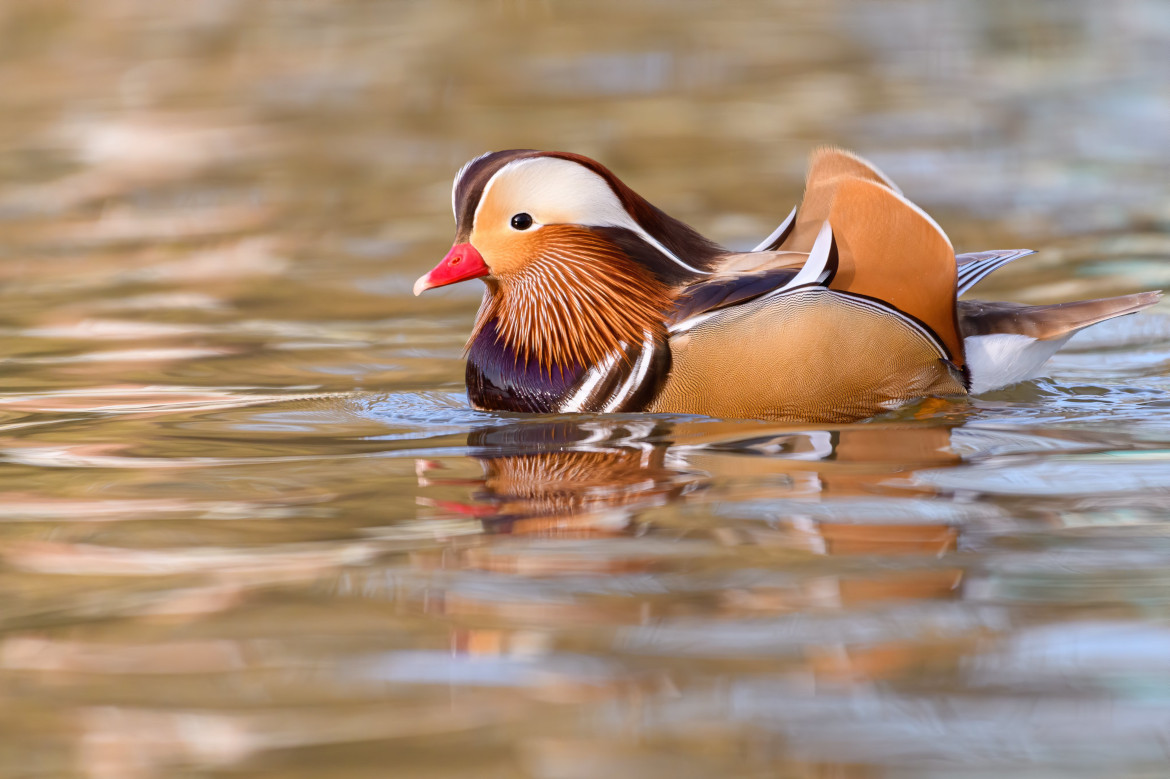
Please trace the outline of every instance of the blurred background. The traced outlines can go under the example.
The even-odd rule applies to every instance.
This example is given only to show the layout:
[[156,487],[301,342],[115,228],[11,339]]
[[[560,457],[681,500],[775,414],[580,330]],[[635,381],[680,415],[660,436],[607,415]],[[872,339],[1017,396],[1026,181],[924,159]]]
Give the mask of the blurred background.
[[451,246],[450,180],[464,161],[485,151],[527,146],[593,155],[651,201],[726,245],[747,249],[769,233],[798,200],[809,150],[837,143],[869,157],[943,224],[959,251],[1028,246],[1042,251],[981,285],[980,296],[1040,303],[1170,286],[1170,5],[1162,0],[619,1],[100,0],[6,0],[0,7],[0,648],[0,774],[27,777],[706,777],[1163,776],[1170,756],[1170,460],[1170,331],[1165,308],[1096,329],[1053,362],[1053,377],[968,403],[928,402],[868,424],[829,429],[666,417],[546,419],[472,413],[463,395],[461,349],[481,293],[473,283],[413,299],[410,285]]

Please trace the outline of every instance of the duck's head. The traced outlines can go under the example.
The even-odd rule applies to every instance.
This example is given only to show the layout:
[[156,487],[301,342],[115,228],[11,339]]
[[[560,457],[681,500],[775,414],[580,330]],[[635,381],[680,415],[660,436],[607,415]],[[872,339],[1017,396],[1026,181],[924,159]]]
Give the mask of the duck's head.
[[451,194],[456,224],[456,241],[442,261],[413,285],[416,296],[425,290],[479,277],[486,281],[501,335],[527,354],[546,364],[573,358],[581,364],[599,359],[622,342],[640,341],[646,329],[655,329],[674,289],[703,275],[721,250],[688,226],[662,213],[593,159],[571,153],[512,150],[487,153],[466,164],[456,176]]
[[719,249],[686,225],[664,214],[621,182],[611,171],[592,159],[572,153],[512,150],[487,153],[468,162],[457,174],[452,189],[452,206],[456,222],[456,243],[438,266],[415,282],[414,293],[481,276],[505,280],[550,255],[588,256],[607,251],[600,243],[609,243],[646,266],[647,271],[668,283],[700,275]]

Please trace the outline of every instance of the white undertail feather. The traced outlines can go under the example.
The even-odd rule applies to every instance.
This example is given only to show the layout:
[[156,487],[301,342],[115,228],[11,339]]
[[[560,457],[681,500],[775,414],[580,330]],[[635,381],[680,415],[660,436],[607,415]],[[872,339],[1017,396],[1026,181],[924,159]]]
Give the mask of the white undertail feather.
[[[1001,310],[998,316],[1001,321],[984,321],[981,335],[970,335],[963,340],[971,382],[970,393],[977,394],[1042,376],[1045,363],[1076,334],[1092,326],[1121,316],[1132,315],[1155,304],[1161,297],[1161,292],[1151,291],[1109,298],[1035,307],[1018,307]],[[1001,304],[1000,309],[1011,304]],[[1031,331],[1033,336],[1021,331]]]
[[1049,340],[1041,340],[1020,334],[1002,333],[967,337],[964,341],[967,365],[971,379],[970,394],[979,394],[1038,377],[1047,361],[1075,334],[1071,332],[1063,337]]

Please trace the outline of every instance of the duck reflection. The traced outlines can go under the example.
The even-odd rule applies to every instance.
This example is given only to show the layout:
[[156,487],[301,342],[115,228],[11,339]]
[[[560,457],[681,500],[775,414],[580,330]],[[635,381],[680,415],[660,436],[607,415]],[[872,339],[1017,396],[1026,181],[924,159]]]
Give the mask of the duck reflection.
[[[468,436],[468,447],[483,473],[479,478],[453,478],[440,462],[419,462],[420,485],[428,492],[471,490],[465,500],[423,499],[441,513],[479,519],[488,536],[438,557],[415,556],[417,565],[516,576],[515,589],[482,589],[474,581],[445,588],[441,598],[428,597],[429,608],[495,623],[496,629],[460,628],[452,639],[459,652],[508,652],[513,641],[580,623],[641,625],[678,619],[710,621],[711,631],[732,621],[783,618],[798,613],[850,613],[959,598],[964,570],[945,561],[958,543],[962,515],[927,489],[905,483],[915,469],[951,467],[963,460],[951,445],[952,426],[924,423],[879,423],[812,430],[755,422],[640,417],[518,422],[479,429]],[[919,638],[861,646],[834,642],[806,646],[806,668],[820,678],[872,678],[898,673],[934,655],[939,648]],[[671,592],[675,574],[691,583],[698,570],[713,579],[700,595]],[[638,583],[640,575],[652,577],[655,591],[643,594]],[[519,637],[498,626],[516,623],[528,626]],[[581,593],[572,582],[604,576]]]
[[474,503],[426,499],[424,503],[483,520],[486,531],[495,533],[584,532],[607,533],[624,531],[637,511],[674,502],[701,482],[701,475],[667,464],[669,425],[597,419],[585,422],[520,423],[477,430],[468,435],[468,446],[483,469],[483,478],[467,480],[444,478],[435,473],[443,467],[431,461],[418,461],[420,486],[475,485]]
[[[424,495],[420,503],[484,521],[487,532],[519,533],[596,530],[600,532],[631,531],[635,515],[647,509],[675,504],[725,504],[774,500],[803,502],[790,506],[795,532],[808,533],[809,523],[800,505],[860,498],[929,496],[931,490],[907,485],[904,478],[918,468],[938,468],[959,464],[962,458],[950,448],[951,427],[904,424],[874,425],[808,430],[743,421],[598,418],[579,421],[525,421],[478,429],[468,435],[467,445],[483,476],[469,479],[448,477],[442,462],[417,460],[420,488],[473,487],[470,501],[446,500]],[[883,554],[895,549],[939,553],[953,546],[954,534],[923,528],[922,522],[885,524],[877,535],[871,522],[855,532],[853,522],[827,519],[815,523],[824,542],[807,547],[821,552],[866,553],[868,540],[881,541]],[[834,514],[849,513],[848,505]]]
[[[941,554],[954,549],[959,535],[952,523],[924,521],[913,500],[932,497],[935,491],[913,486],[907,478],[918,469],[952,467],[963,461],[950,445],[952,427],[897,424],[878,424],[817,431],[782,431],[744,438],[733,430],[708,432],[701,444],[689,446],[683,455],[691,467],[700,469],[722,485],[722,495],[734,503],[748,503],[757,517],[762,513],[770,521],[766,531],[757,527],[752,534],[756,543],[775,543],[778,530],[787,530],[783,542],[824,554],[860,555],[871,554]],[[777,488],[787,480],[788,489]],[[899,513],[908,521],[896,520]]]

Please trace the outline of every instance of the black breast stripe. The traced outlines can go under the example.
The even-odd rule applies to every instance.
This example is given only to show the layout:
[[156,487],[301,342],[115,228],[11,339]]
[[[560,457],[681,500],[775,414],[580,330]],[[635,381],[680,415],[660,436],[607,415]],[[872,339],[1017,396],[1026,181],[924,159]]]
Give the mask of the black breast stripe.
[[627,347],[623,354],[614,353],[603,362],[590,368],[578,382],[566,395],[559,410],[565,412],[619,413],[644,410],[657,394],[670,369],[671,362],[669,345],[665,337],[648,334],[642,343]]

